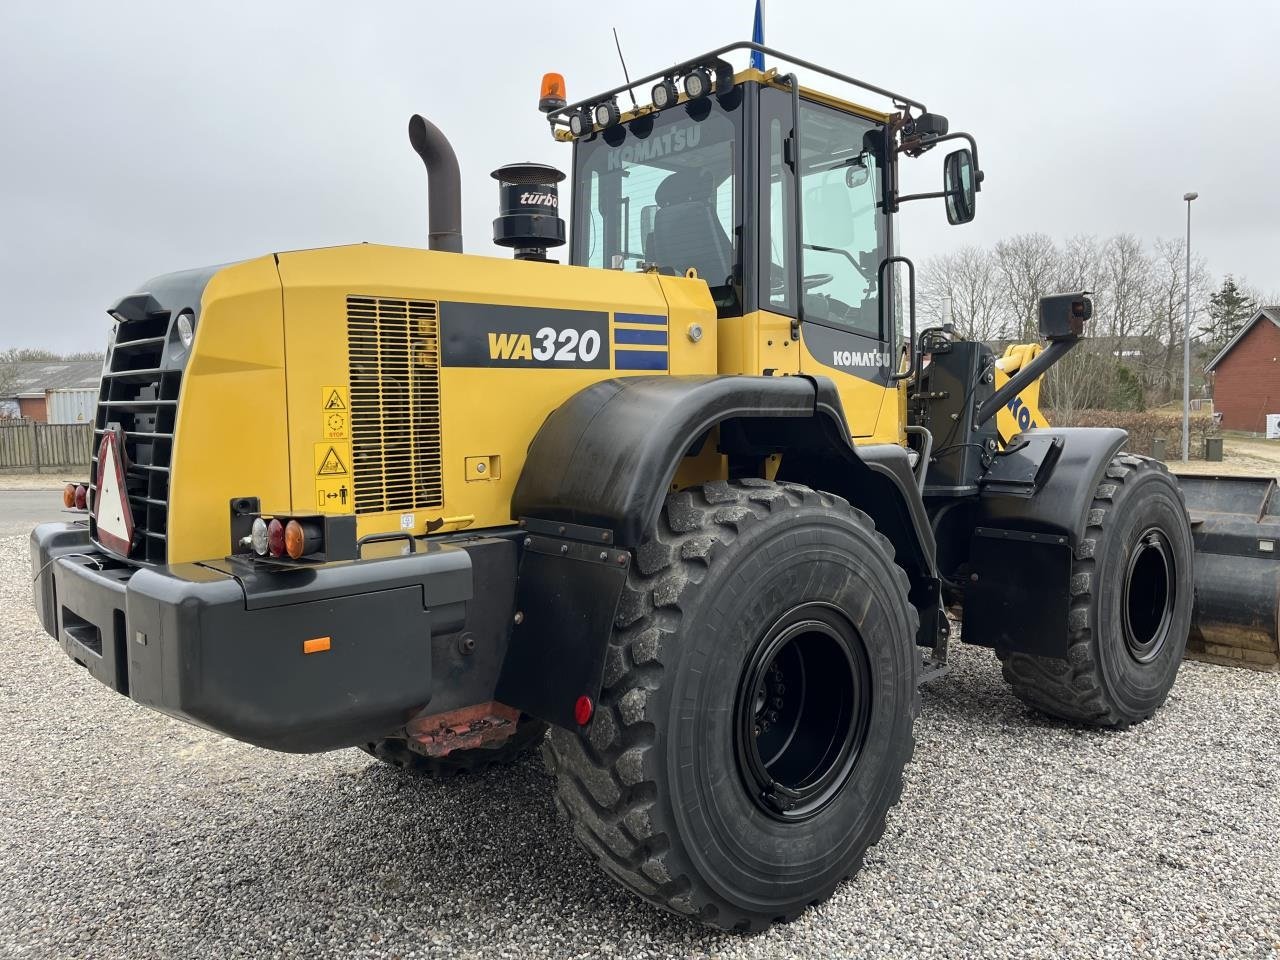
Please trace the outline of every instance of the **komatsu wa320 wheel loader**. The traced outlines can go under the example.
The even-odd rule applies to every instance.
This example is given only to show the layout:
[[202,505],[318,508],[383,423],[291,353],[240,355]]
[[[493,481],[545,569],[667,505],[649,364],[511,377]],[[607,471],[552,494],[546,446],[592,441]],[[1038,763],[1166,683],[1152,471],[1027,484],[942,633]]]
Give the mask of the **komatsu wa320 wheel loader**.
[[[507,760],[543,742],[559,808],[604,872],[653,903],[725,929],[758,929],[828,897],[880,836],[912,754],[919,681],[944,669],[951,618],[963,621],[961,640],[995,648],[1015,696],[1052,716],[1116,728],[1145,720],[1166,701],[1191,630],[1275,632],[1275,550],[1236,551],[1252,572],[1218,580],[1254,585],[1246,605],[1194,612],[1194,532],[1177,482],[1159,462],[1126,452],[1123,430],[1051,428],[1037,408],[1039,377],[1083,336],[1093,307],[1084,291],[1044,299],[1039,316],[1044,341],[996,356],[941,329],[916,330],[913,268],[894,229],[900,204],[935,197],[954,225],[971,221],[983,179],[975,141],[918,101],[754,44],[736,43],[572,105],[555,74],[545,80],[541,105],[572,158],[572,211],[567,228],[558,211],[560,171],[533,163],[501,167],[495,237],[514,260],[462,254],[458,162],[443,134],[416,116],[409,134],[429,173],[430,250],[361,245],[280,253],[156,278],[119,301],[101,386],[92,474],[67,504],[88,503],[83,515],[33,531],[35,602],[45,629],[96,679],[141,704],[247,742],[286,752],[361,747],[384,761],[439,777]],[[727,58],[752,49],[875,99],[875,108],[802,87],[792,73],[732,68]],[[898,168],[949,144],[937,193],[902,195]],[[1266,501],[1248,531],[1262,545],[1278,518]],[[637,88],[649,102],[624,112],[618,98]],[[547,257],[568,237],[567,264]]]

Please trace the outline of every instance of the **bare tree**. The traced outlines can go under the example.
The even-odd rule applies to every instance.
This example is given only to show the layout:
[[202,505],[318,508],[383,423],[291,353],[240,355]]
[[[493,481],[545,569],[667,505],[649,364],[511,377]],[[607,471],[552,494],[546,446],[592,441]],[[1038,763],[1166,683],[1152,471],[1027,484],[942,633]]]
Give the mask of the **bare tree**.
[[951,253],[936,257],[926,262],[922,271],[921,301],[925,314],[936,324],[945,320],[943,302],[949,299],[951,304],[951,318],[959,335],[967,339],[988,340],[1001,336],[1005,323],[1001,310],[998,269],[991,253],[980,247],[968,246]]
[[1103,251],[1103,267],[1110,296],[1109,308],[1106,319],[1108,332],[1115,338],[1115,353],[1123,361],[1128,362],[1131,341],[1142,324],[1143,316],[1152,295],[1153,275],[1153,264],[1140,239],[1132,234],[1119,234],[1109,239]]
[[[1147,334],[1159,337],[1165,349],[1159,358],[1144,358],[1144,368],[1148,381],[1155,389],[1161,402],[1166,402],[1174,396],[1180,383],[1186,314],[1186,248],[1184,239],[1157,238],[1154,245],[1153,283],[1148,315]],[[1207,300],[1210,286],[1208,273],[1203,258],[1194,258],[1191,264],[1191,311],[1193,332]]]
[[1035,339],[1038,327],[1038,303],[1041,297],[1054,292],[1058,282],[1060,253],[1050,237],[1043,233],[1020,234],[996,244],[994,251],[1004,309],[1016,325],[1013,331],[1018,338],[1025,340]]

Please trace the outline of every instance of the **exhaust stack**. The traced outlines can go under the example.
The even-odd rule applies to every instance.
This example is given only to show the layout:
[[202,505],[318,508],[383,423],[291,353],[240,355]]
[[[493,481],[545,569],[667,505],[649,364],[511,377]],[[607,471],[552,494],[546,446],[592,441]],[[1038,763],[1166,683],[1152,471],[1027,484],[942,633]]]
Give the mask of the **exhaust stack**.
[[449,141],[439,129],[420,115],[415,114],[410,118],[408,130],[411,144],[423,162],[428,176],[428,189],[429,249],[462,254],[461,209],[461,187],[458,161]]

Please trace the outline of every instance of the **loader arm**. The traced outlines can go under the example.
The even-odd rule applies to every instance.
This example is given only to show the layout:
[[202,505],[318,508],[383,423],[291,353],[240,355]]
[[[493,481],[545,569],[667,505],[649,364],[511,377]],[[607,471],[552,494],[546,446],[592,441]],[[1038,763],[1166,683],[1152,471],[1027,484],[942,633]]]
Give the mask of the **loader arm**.
[[[1017,433],[1035,427],[1044,428],[1051,425],[1039,407],[1042,376],[1033,381],[997,413],[996,422],[1001,445],[1007,445]],[[1010,380],[1012,376],[1038,356],[1044,348],[1038,343],[1009,345],[1000,359],[996,361],[994,369],[994,386],[997,391]]]

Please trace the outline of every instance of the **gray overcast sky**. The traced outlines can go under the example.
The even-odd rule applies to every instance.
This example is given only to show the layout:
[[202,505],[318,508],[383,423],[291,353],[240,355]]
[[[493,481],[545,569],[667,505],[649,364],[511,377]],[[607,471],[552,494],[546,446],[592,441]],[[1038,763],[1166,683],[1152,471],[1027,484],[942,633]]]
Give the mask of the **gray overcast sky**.
[[[0,286],[5,300],[0,345],[92,350],[103,345],[106,305],[155,274],[283,249],[363,241],[425,246],[425,177],[404,133],[410,112],[423,112],[451,137],[463,168],[466,249],[488,254],[497,193],[488,172],[504,162],[531,159],[568,167],[568,148],[552,143],[535,105],[540,75],[550,68],[564,73],[573,99],[621,81],[609,28],[618,25],[633,77],[749,34],[754,0],[649,0],[624,7],[583,0],[532,3],[464,2],[77,3],[5,1],[0,8]],[[919,260],[962,244],[990,242],[1016,232],[1177,235],[1184,229],[1183,192],[1197,189],[1193,243],[1215,275],[1231,271],[1268,290],[1280,290],[1280,3],[1237,0],[1045,3],[1022,0],[987,2],[772,0],[768,8],[768,43],[913,96],[977,136],[987,179],[974,224],[948,229],[940,204],[904,206],[901,251]],[[935,190],[941,163],[937,153],[909,165],[906,187]]]

